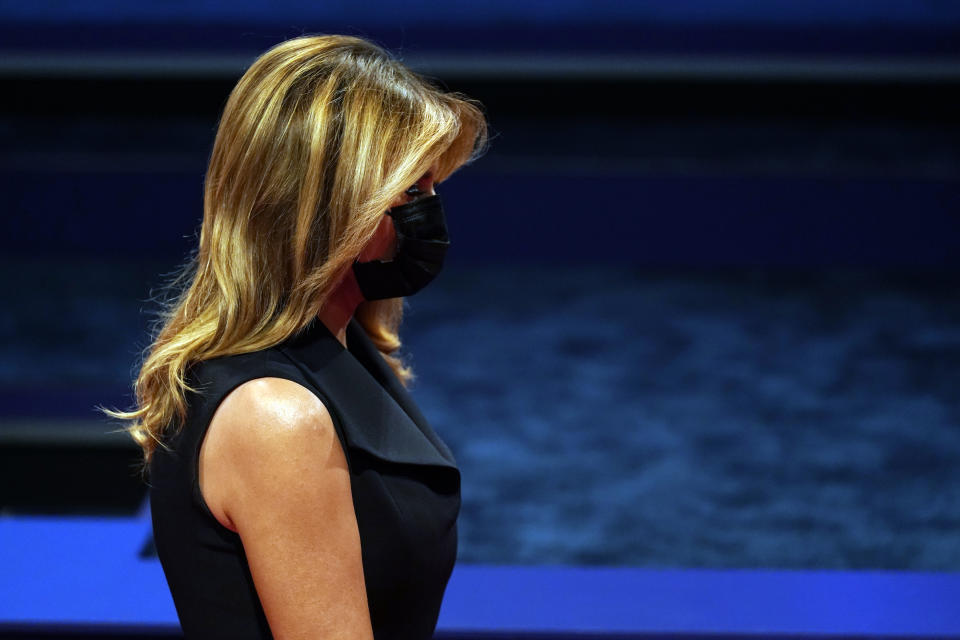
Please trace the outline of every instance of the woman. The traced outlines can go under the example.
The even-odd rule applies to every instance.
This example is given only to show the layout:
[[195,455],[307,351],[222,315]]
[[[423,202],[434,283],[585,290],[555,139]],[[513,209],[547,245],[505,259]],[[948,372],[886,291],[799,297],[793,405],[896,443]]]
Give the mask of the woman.
[[156,546],[186,638],[430,638],[456,554],[456,520],[460,503],[460,477],[451,453],[426,423],[403,386],[412,375],[396,355],[403,297],[426,285],[440,268],[448,241],[443,213],[433,187],[481,150],[487,133],[481,111],[467,98],[437,90],[370,43],[350,36],[301,37],[278,45],[254,62],[233,90],[222,115],[205,182],[204,215],[198,250],[184,289],[166,313],[136,382],[137,407],[111,415],[131,421],[128,430],[142,447],[149,479]]

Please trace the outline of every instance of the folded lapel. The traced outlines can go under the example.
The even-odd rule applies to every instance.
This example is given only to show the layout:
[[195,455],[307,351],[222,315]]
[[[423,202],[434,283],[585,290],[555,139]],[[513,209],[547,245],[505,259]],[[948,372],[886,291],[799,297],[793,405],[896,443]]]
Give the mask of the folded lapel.
[[347,327],[348,346],[359,362],[392,398],[411,421],[419,428],[421,432],[439,451],[452,467],[456,465],[454,456],[447,446],[433,430],[409,393],[386,363],[378,349],[373,345],[363,328],[354,320]]
[[370,357],[377,353],[362,329],[352,321],[348,331],[349,351],[334,337],[322,322],[315,320],[309,327],[289,341],[281,350],[294,361],[316,388],[333,413],[340,418],[347,444],[386,461],[409,464],[431,465],[456,468],[452,454],[431,429],[380,356]]

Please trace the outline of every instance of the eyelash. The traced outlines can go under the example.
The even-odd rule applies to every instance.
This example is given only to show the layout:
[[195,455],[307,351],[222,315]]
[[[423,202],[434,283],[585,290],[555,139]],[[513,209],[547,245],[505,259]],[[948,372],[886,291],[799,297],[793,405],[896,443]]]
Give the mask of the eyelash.
[[432,172],[429,172],[423,176],[414,184],[409,187],[404,193],[409,197],[414,198],[424,195],[426,191],[420,188],[420,184],[425,181],[431,181],[433,177]]

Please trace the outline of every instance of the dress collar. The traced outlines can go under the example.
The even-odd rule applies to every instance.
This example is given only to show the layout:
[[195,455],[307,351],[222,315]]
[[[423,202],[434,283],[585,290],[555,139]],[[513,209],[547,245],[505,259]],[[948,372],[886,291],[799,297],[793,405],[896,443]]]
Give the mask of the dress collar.
[[457,468],[452,453],[431,428],[409,394],[393,373],[358,322],[352,319],[347,329],[347,350],[319,319],[314,319],[309,326],[289,340],[280,350],[292,359],[321,393],[330,395],[323,401],[331,403],[342,420],[351,425],[351,430],[343,429],[346,443],[386,461]]

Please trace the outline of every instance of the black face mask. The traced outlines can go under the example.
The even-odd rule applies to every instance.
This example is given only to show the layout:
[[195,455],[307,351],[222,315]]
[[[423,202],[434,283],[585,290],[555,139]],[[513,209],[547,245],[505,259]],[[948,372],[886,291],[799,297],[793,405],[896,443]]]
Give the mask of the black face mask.
[[427,285],[441,270],[446,252],[449,246],[449,240],[444,214],[439,196],[435,195],[421,198],[386,211],[393,220],[398,242],[395,256],[389,261],[354,262],[353,270],[363,296],[367,301],[408,296],[415,293]]

